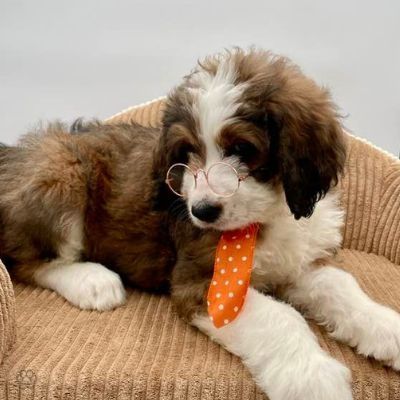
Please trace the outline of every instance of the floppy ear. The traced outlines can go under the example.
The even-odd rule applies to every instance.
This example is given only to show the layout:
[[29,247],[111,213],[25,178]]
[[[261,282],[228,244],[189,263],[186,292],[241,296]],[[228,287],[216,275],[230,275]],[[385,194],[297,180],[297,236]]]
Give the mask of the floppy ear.
[[168,209],[168,208],[177,197],[169,188],[165,181],[167,172],[170,165],[172,165],[170,150],[168,150],[167,145],[165,129],[163,129],[153,155],[153,169],[152,171],[154,187],[153,204],[153,209],[160,211]]
[[153,160],[153,180],[155,187],[153,201],[154,210],[166,210],[175,202],[179,200],[183,201],[180,197],[173,193],[165,182],[168,169],[175,163],[188,163],[188,153],[194,149],[192,145],[187,139],[187,132],[181,122],[185,120],[180,113],[182,108],[178,106],[173,102],[175,98],[169,98],[167,102],[163,118],[161,131],[159,140],[154,151]]
[[277,148],[281,181],[285,192],[287,204],[297,220],[303,217],[310,217],[313,213],[316,202],[322,198],[332,186],[337,184],[339,175],[343,170],[345,159],[345,148],[343,134],[335,106],[332,102],[328,92],[318,87],[315,83],[304,76],[298,75],[285,81],[285,85],[275,91],[269,112],[280,125]]
[[155,187],[153,202],[154,209],[159,210],[166,210],[171,206],[173,202],[181,198],[172,192],[166,183],[166,178],[167,172],[171,165],[178,163],[187,163],[187,155],[189,149],[185,143],[181,143],[174,135],[174,130],[170,130],[169,126],[164,126],[158,143],[154,152],[153,161],[153,180]]

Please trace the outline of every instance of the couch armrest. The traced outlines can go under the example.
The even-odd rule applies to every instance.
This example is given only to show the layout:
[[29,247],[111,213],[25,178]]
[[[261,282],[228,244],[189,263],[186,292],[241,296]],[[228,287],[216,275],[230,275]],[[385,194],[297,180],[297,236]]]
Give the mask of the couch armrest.
[[1,261],[0,262],[0,364],[11,348],[15,341],[16,331],[15,308],[14,293],[11,281],[9,275]]
[[344,231],[343,247],[359,250],[384,256],[392,262],[400,265],[400,160],[363,140],[347,134],[348,150],[348,155],[344,177],[341,181],[342,195],[342,202],[346,212],[346,220]]

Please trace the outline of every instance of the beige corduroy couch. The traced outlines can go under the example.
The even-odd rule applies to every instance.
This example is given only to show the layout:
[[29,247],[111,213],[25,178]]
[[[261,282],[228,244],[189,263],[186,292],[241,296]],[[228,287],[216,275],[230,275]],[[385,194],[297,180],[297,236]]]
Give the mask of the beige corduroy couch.
[[[113,311],[104,313],[83,311],[73,307],[53,292],[13,282],[13,287],[5,269],[0,267],[0,356],[2,363],[0,370],[0,399],[18,400],[31,399],[220,399],[264,399],[239,359],[229,354],[198,331],[179,320],[168,298],[130,290],[127,305]],[[373,298],[400,311],[400,161],[357,138],[348,135],[348,157],[346,173],[341,183],[343,205],[347,213],[344,231],[343,249],[338,254],[338,263],[357,277],[361,285]],[[356,400],[400,400],[400,374],[383,367],[377,362],[360,357],[349,348],[330,339],[321,327],[311,324],[322,346],[339,360],[352,368],[354,395]],[[161,99],[127,110],[109,121],[136,121],[146,125],[158,125],[163,104]]]

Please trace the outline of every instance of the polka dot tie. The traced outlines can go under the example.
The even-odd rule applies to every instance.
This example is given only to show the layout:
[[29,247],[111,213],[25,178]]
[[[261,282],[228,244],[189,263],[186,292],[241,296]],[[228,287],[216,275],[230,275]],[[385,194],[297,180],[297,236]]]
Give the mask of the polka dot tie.
[[239,313],[243,305],[250,281],[255,246],[257,237],[258,225],[253,224],[243,229],[224,232],[219,241],[216,252],[213,277],[209,289],[207,299],[208,313],[215,326],[219,328],[229,323],[235,319]]

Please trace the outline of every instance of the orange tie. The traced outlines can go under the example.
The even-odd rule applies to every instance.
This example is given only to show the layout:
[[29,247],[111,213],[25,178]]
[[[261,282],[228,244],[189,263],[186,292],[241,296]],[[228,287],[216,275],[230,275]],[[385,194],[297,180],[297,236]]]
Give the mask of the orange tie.
[[224,232],[219,241],[216,252],[213,277],[209,289],[207,299],[208,313],[215,326],[219,328],[229,323],[235,319],[239,313],[243,305],[250,281],[254,252],[257,236],[258,228],[258,224],[253,224],[245,228],[237,230]]

